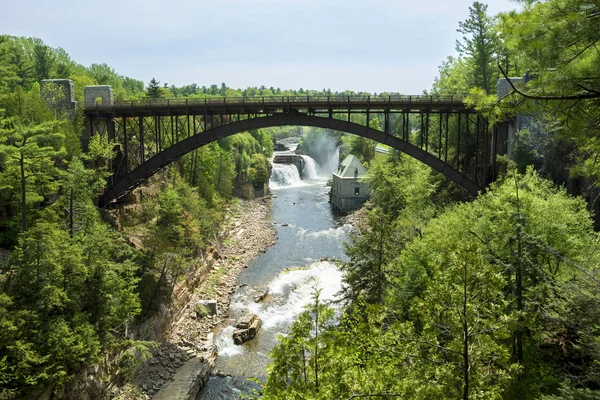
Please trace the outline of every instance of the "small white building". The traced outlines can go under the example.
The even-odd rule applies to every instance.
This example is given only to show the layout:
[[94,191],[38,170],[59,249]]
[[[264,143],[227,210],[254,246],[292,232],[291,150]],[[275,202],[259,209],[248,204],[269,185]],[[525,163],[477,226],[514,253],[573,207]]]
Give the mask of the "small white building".
[[340,164],[337,169],[333,172],[333,183],[331,191],[331,202],[335,209],[344,212],[360,207],[369,196],[368,186],[364,183],[359,181],[367,172],[367,170],[356,156],[352,155],[348,155]]

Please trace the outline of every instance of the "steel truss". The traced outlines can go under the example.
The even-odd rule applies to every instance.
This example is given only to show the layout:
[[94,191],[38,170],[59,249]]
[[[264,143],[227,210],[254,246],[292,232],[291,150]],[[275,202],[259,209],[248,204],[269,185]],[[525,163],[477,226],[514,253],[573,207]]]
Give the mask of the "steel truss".
[[474,196],[498,176],[497,154],[506,154],[507,125],[490,127],[488,121],[473,109],[466,106],[461,99],[445,99],[416,96],[408,96],[400,98],[382,97],[372,98],[296,97],[207,100],[192,102],[188,100],[154,100],[115,103],[111,105],[86,105],[89,135],[106,135],[115,145],[116,157],[108,163],[112,173],[107,190],[100,202],[101,208],[122,197],[157,171],[188,152],[217,139],[246,130],[272,126],[301,125],[341,130],[369,138],[398,149],[424,162],[450,178]]

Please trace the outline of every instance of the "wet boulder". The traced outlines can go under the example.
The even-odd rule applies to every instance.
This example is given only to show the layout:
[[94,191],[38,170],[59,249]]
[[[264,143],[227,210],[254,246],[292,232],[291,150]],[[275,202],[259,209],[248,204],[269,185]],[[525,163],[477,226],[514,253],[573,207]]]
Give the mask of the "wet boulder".
[[262,301],[266,298],[269,293],[268,288],[267,290],[260,292],[254,296],[253,297],[254,302],[258,303]]
[[249,313],[243,316],[238,319],[234,325],[236,329],[233,333],[233,339],[235,344],[239,345],[255,337],[256,334],[260,328],[261,324],[260,318],[254,314]]

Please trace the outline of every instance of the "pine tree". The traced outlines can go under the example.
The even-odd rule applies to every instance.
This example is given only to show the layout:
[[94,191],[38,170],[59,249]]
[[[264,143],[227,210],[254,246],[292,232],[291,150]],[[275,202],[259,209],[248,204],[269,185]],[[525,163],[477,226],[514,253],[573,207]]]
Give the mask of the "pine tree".
[[147,89],[146,90],[146,97],[152,99],[157,99],[162,97],[162,93],[160,85],[160,82],[155,80],[155,78],[152,78],[148,85]]
[[456,50],[463,56],[467,56],[472,64],[470,73],[471,79],[471,86],[483,88],[489,95],[495,87],[494,80],[495,62],[498,45],[498,41],[495,35],[493,21],[490,17],[486,15],[487,5],[481,3],[476,1],[469,9],[469,18],[459,23],[459,28],[457,31],[464,35],[462,41],[456,41]]
[[45,195],[55,192],[58,188],[58,180],[61,176],[61,172],[54,162],[64,155],[64,135],[59,129],[59,122],[50,118],[44,120],[44,109],[36,89],[29,93],[24,93],[19,89],[13,99],[18,103],[17,109],[21,110],[20,114],[10,118],[0,119],[0,152],[5,158],[5,170],[0,177],[0,186],[20,193],[21,225],[21,231],[27,230],[27,210],[29,205],[41,202]]

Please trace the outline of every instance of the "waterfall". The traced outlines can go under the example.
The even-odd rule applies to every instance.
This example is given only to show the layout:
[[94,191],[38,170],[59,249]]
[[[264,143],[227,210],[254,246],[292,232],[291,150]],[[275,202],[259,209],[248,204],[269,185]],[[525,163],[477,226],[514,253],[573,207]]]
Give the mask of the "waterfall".
[[339,159],[340,151],[340,147],[338,146],[331,152],[330,152],[328,156],[323,163],[323,165],[320,165],[319,171],[319,175],[323,177],[330,178],[332,173],[338,166],[340,161]]
[[338,168],[340,161],[340,147],[338,146],[335,151],[334,154],[330,171],[328,171],[328,175],[330,175],[334,170]]
[[304,179],[313,180],[318,179],[319,176],[318,171],[318,165],[314,159],[313,159],[309,156],[305,155],[301,155],[301,156],[304,161],[303,171],[303,175]]
[[295,165],[289,164],[282,164],[274,163],[270,179],[269,186],[274,189],[283,187],[298,186],[301,182],[298,170]]
[[[321,290],[321,301],[328,302],[335,300],[342,287],[342,273],[332,261],[319,261],[303,267],[292,268],[281,272],[276,278],[269,283],[267,290],[272,299],[257,304],[252,298],[248,289],[239,291],[233,298],[230,305],[230,312],[236,315],[242,315],[249,312],[258,315],[262,322],[261,328],[263,336],[265,331],[271,331],[273,336],[278,332],[285,332],[297,317],[313,299],[314,288],[318,286]],[[215,340],[220,356],[230,356],[243,355],[248,356],[248,347],[235,345],[232,338],[232,334],[235,328],[228,326]],[[340,303],[331,306],[335,309],[340,309]]]

